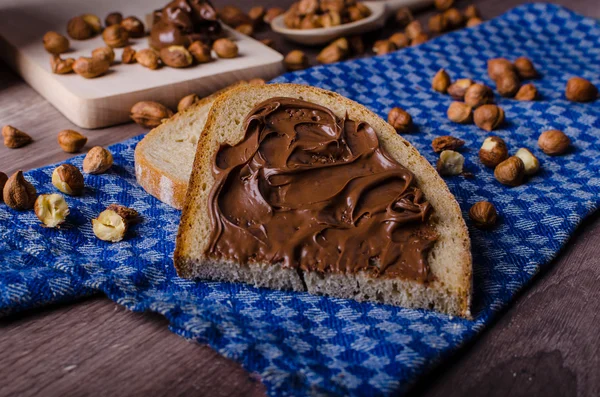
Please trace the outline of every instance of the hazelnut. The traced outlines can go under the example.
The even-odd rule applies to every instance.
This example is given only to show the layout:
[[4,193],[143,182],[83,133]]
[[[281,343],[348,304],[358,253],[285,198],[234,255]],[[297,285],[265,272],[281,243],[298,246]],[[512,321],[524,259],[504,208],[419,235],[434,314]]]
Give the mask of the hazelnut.
[[472,18],[476,18],[480,17],[479,12],[475,5],[468,5],[463,12],[464,17],[467,19]]
[[501,183],[505,185],[512,186],[518,186],[523,183],[525,172],[524,164],[520,157],[512,156],[498,164],[495,168],[494,173],[495,178]]
[[107,15],[105,19],[105,26],[119,25],[122,22],[123,18],[122,14],[118,12],[112,12]]
[[242,34],[247,36],[251,36],[254,34],[254,30],[253,25],[249,24],[242,24],[235,28],[235,30]]
[[82,16],[76,16],[69,20],[67,27],[67,32],[69,36],[73,39],[78,40],[85,40],[91,38],[94,34],[94,30],[91,25],[86,22]]
[[507,97],[514,97],[521,85],[519,78],[517,74],[513,72],[506,72],[498,77],[496,80],[496,89],[502,96]]
[[446,19],[445,20],[444,14],[436,14],[429,18],[428,25],[429,31],[430,31],[434,33],[440,33],[446,31],[448,27]]
[[568,136],[561,131],[557,130],[548,130],[541,134],[538,140],[538,144],[541,150],[545,153],[552,156],[565,154],[569,148],[570,144],[570,140]]
[[437,170],[440,175],[448,175],[448,176],[461,174],[463,171],[464,159],[463,155],[455,151],[451,150],[443,150],[441,154],[436,166]]
[[434,3],[435,6],[438,10],[443,11],[448,9],[454,5],[454,0],[435,0]]
[[363,40],[361,36],[360,35],[356,35],[348,38],[349,45],[350,47],[350,51],[355,55],[360,55],[364,54],[365,50],[365,45]]
[[496,225],[497,219],[497,212],[495,207],[492,203],[485,201],[481,201],[474,204],[471,208],[469,212],[469,216],[474,223],[475,226],[482,229],[487,229],[492,227]]
[[468,27],[473,27],[478,25],[482,23],[483,21],[482,19],[477,17],[473,17],[468,19],[465,26]]
[[107,60],[98,58],[93,58],[81,57],[75,61],[73,65],[73,70],[79,75],[85,78],[89,79],[98,77],[106,73],[110,69],[110,64]]
[[252,23],[250,17],[243,12],[239,7],[233,6],[228,5],[219,10],[218,15],[221,20],[226,24],[234,28],[240,25],[244,24],[248,24]]
[[113,63],[115,58],[115,54],[112,48],[110,47],[101,47],[103,48],[98,48],[92,51],[92,58],[97,59],[106,60],[109,64],[109,65]]
[[[5,185],[8,179],[8,177],[5,173],[1,172],[0,173],[0,193],[2,193]],[[0,202],[3,202],[3,194],[0,194]]]
[[168,66],[175,68],[184,68],[189,66],[193,63],[193,58],[189,51],[183,46],[172,45],[172,46],[162,48],[160,51],[160,57],[163,63]]
[[109,46],[113,48],[120,48],[125,47],[128,43],[129,36],[127,31],[120,25],[111,25],[105,29],[102,35],[104,42]]
[[49,31],[44,35],[43,40],[44,47],[49,53],[54,54],[60,54],[65,52],[69,50],[70,43],[68,39],[64,36],[58,33],[53,31]]
[[264,39],[260,40],[261,43],[273,49],[277,48],[275,47],[275,41],[273,39]]
[[503,109],[495,105],[491,104],[487,104],[481,106],[475,110],[473,115],[474,123],[480,128],[489,132],[497,128],[504,120],[504,113]]
[[463,100],[466,92],[469,87],[475,83],[472,80],[467,78],[457,80],[448,87],[447,91],[449,95],[453,98],[457,100]]
[[87,137],[76,131],[68,129],[59,132],[57,137],[58,143],[62,150],[68,153],[75,153],[80,151],[84,147],[87,142]]
[[209,62],[213,60],[211,53],[211,50],[209,46],[200,41],[194,41],[188,48],[188,50],[198,64]]
[[520,78],[525,79],[535,79],[538,75],[537,71],[534,66],[531,60],[525,57],[518,57],[514,62],[514,66]]
[[455,101],[456,102],[452,102],[447,110],[447,116],[451,121],[456,123],[467,124],[472,122],[472,107],[464,103]]
[[311,28],[329,27],[341,25],[342,21],[341,16],[338,12],[328,12],[320,17],[311,15],[304,17],[300,24],[300,28],[304,29]]
[[248,84],[261,85],[267,84],[265,83],[267,82],[263,79],[259,78],[256,78],[248,80]]
[[136,57],[136,51],[130,46],[128,46],[123,49],[121,61],[125,64],[131,64],[136,62],[135,55]]
[[50,63],[52,72],[56,74],[67,74],[73,72],[73,66],[76,60],[72,58],[63,59],[58,55],[54,55],[51,59]]
[[388,123],[398,132],[407,132],[411,128],[412,124],[412,118],[409,113],[402,109],[398,107],[393,107],[390,111],[388,115]]
[[139,214],[135,209],[124,206],[117,204],[110,204],[107,208],[107,210],[109,210],[113,211],[123,218],[126,222],[130,222],[134,220],[139,217]]
[[487,61],[487,69],[489,77],[493,80],[497,80],[501,76],[507,73],[517,73],[515,66],[508,60],[504,58],[494,58],[496,59],[491,59]]
[[447,28],[451,29],[455,29],[459,27],[464,23],[464,19],[463,16],[460,11],[456,8],[451,8],[443,12],[443,14],[447,25]]
[[413,40],[419,36],[423,31],[422,25],[419,20],[414,20],[407,25],[405,29],[405,34],[412,40]]
[[475,108],[482,105],[486,104],[493,103],[494,99],[493,92],[491,88],[482,84],[476,83],[469,86],[466,90],[464,95],[464,99],[465,103]]
[[266,11],[265,7],[261,6],[255,6],[250,9],[248,13],[249,18],[250,18],[255,26],[260,23],[263,19],[266,13]]
[[397,11],[395,15],[395,19],[397,27],[401,29],[406,27],[408,24],[414,20],[412,13],[408,7],[402,7]]
[[108,150],[103,148],[99,146],[95,146],[88,152],[83,161],[83,172],[90,174],[100,174],[105,172],[112,166],[113,162],[113,156]]
[[171,110],[159,103],[150,101],[142,101],[135,104],[131,109],[130,116],[138,125],[150,129],[159,126],[163,120],[170,118],[174,114]]
[[104,241],[113,242],[118,242],[124,239],[128,226],[128,222],[123,217],[113,210],[107,209],[99,214],[97,218],[92,220],[93,231],[97,238]]
[[495,168],[499,164],[508,158],[508,149],[503,139],[496,136],[486,137],[479,151],[479,157],[481,162],[486,166],[490,168]]
[[195,94],[189,94],[181,99],[178,104],[177,108],[178,112],[182,112],[187,109],[191,107],[200,101],[200,98]]
[[389,41],[391,42],[399,49],[410,46],[410,40],[406,34],[399,32],[398,32],[389,37]]
[[293,50],[286,55],[284,59],[284,63],[287,69],[287,70],[291,71],[300,70],[304,69],[308,67],[308,59],[306,55],[302,51],[298,50]]
[[10,177],[6,182],[3,189],[3,198],[5,203],[11,208],[17,210],[28,210],[33,208],[37,195],[35,187],[24,178],[22,171],[18,171]]
[[92,28],[93,32],[94,35],[100,33],[102,30],[102,25],[101,21],[99,17],[93,14],[84,14],[81,16],[86,23]]
[[160,58],[157,52],[150,48],[144,48],[144,49],[137,51],[135,55],[135,60],[141,65],[149,69],[154,70],[160,68]]
[[137,17],[133,16],[129,16],[121,21],[120,26],[128,33],[128,37],[135,38],[140,38],[145,36],[145,26]]
[[221,58],[234,58],[238,56],[238,46],[232,40],[225,38],[216,40],[213,44],[213,49],[217,55]]
[[436,91],[443,93],[446,93],[451,83],[450,77],[444,69],[440,69],[433,78],[432,83],[432,88]]
[[441,136],[436,138],[432,142],[432,147],[434,152],[439,153],[445,150],[455,150],[461,147],[465,144],[465,141],[451,136]]
[[569,79],[566,86],[565,94],[567,99],[571,101],[578,102],[585,102],[594,101],[598,96],[598,90],[596,86],[589,81],[585,79],[578,77],[574,77]]
[[397,50],[395,44],[388,40],[379,40],[374,43],[373,50],[377,55],[383,55]]
[[286,11],[281,8],[277,7],[273,7],[273,8],[268,9],[263,19],[265,23],[270,24],[274,18],[275,18],[280,15],[281,15]]
[[515,95],[515,99],[517,100],[526,101],[532,101],[536,99],[538,95],[537,89],[536,88],[533,84],[529,83],[520,87],[520,88]]
[[422,33],[418,35],[418,36],[411,40],[411,46],[414,46],[422,44],[428,41],[429,40],[429,36],[425,33]]
[[525,174],[529,176],[533,175],[538,172],[540,167],[539,160],[534,156],[532,152],[525,148],[521,148],[516,152],[515,156],[519,158],[523,161],[525,172]]
[[4,145],[8,148],[14,149],[22,147],[32,142],[33,140],[30,135],[14,127],[9,125],[5,125],[2,129],[2,134],[4,142]]
[[70,164],[64,164],[55,168],[52,174],[52,184],[60,191],[66,194],[75,196],[83,194],[84,189],[84,177],[78,168]]
[[341,47],[338,43],[334,42],[325,47],[317,56],[317,61],[322,64],[328,64],[338,62],[344,59],[348,53],[348,43],[346,39],[345,45],[346,43],[345,51],[342,45]]
[[34,204],[34,211],[39,220],[47,227],[53,228],[58,227],[64,222],[69,214],[69,208],[63,196],[59,194],[43,194],[38,196]]

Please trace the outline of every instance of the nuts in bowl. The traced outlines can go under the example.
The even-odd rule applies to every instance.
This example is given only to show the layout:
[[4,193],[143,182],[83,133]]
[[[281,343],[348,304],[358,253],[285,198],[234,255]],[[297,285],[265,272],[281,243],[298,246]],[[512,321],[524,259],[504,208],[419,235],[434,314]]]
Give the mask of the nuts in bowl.
[[284,22],[286,27],[292,29],[311,29],[338,26],[344,24],[354,22],[366,18],[371,15],[370,9],[362,3],[354,0],[300,0],[292,5],[289,10],[285,13]]

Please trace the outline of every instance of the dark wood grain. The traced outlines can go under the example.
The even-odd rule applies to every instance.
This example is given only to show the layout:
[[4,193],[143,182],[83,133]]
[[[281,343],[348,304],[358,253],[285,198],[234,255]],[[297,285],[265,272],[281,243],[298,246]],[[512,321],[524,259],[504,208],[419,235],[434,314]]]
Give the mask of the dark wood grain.
[[[248,374],[236,363],[220,356],[208,347],[191,343],[171,333],[164,318],[158,315],[130,313],[104,297],[96,297],[67,305],[59,305],[0,319],[0,396],[130,396],[145,395],[160,396],[189,395],[212,396],[264,396],[264,387],[255,375]],[[600,286],[600,216],[593,216],[578,231],[562,254],[544,274],[539,275],[528,290],[482,335],[421,380],[412,390],[413,395],[438,396],[600,396]],[[68,158],[55,143],[58,130],[75,127],[4,65],[0,63],[0,125],[12,124],[30,133],[36,141],[22,150],[10,150],[0,145],[0,171],[11,173],[18,169],[26,170]],[[82,131],[90,138],[87,147],[111,144],[142,133],[142,129],[133,123],[100,130]],[[600,7],[597,0],[561,0],[555,1],[587,16],[600,17]],[[476,1],[485,20],[516,6],[521,1]],[[253,5],[286,6],[292,1],[232,1],[215,1],[216,5],[239,4],[247,10]],[[298,47],[275,37],[278,50],[284,53]],[[371,42],[395,30],[389,25],[384,31],[368,35]],[[313,61],[318,49],[303,47]],[[267,29],[257,34],[258,38],[274,37]],[[426,10],[418,16],[424,20],[433,12]]]

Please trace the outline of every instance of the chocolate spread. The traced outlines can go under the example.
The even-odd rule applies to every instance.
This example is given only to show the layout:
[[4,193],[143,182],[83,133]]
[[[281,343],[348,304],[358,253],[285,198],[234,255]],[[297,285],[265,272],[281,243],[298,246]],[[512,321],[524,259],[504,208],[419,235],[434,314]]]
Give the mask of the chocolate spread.
[[427,255],[438,236],[430,221],[431,207],[417,187],[412,173],[389,156],[381,146],[373,128],[366,123],[338,117],[325,107],[293,98],[273,98],[258,105],[243,122],[246,130],[244,139],[236,145],[222,145],[214,156],[213,167],[215,181],[208,203],[212,226],[207,256],[244,263],[253,262],[281,263],[287,267],[324,273],[352,273],[363,270],[375,277],[384,276],[426,282],[429,278]]
[[222,32],[220,24],[217,19],[217,14],[211,3],[207,0],[174,0],[167,4],[163,9],[154,11],[153,16],[153,24],[149,40],[150,46],[156,49],[160,49],[172,45],[179,45],[188,46],[194,41],[199,40],[208,44],[220,36]]

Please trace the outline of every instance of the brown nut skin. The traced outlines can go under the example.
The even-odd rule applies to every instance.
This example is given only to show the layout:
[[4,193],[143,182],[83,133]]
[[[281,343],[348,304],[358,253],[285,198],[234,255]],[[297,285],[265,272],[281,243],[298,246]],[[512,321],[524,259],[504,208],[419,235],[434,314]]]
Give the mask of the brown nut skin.
[[541,150],[545,153],[549,155],[554,156],[561,155],[567,152],[570,146],[570,140],[568,136],[561,131],[557,130],[549,130],[542,133],[538,139],[538,144]]
[[439,153],[445,150],[451,150],[453,151],[465,145],[465,141],[451,136],[441,136],[436,138],[432,142],[432,148],[435,153]]
[[472,107],[465,103],[456,101],[452,102],[447,110],[447,115],[448,119],[455,123],[468,124],[472,122]]
[[252,20],[253,25],[256,26],[263,22],[263,19],[266,13],[266,8],[262,6],[255,6],[250,9],[248,13],[248,17]]
[[63,59],[58,55],[54,55],[51,59],[50,64],[52,72],[56,74],[67,74],[73,72],[73,66],[76,60],[72,58]]
[[102,47],[96,49],[92,51],[92,58],[104,60],[111,64],[114,62],[115,56],[114,50],[110,47]]
[[33,140],[30,135],[14,127],[9,125],[5,125],[2,129],[2,133],[4,144],[7,148],[13,149],[20,148],[34,141]]
[[481,201],[474,204],[469,211],[469,216],[473,222],[476,227],[482,229],[489,229],[495,226],[497,219],[497,212],[495,207],[492,203],[485,201]]
[[178,104],[177,108],[178,112],[182,112],[187,109],[191,107],[200,101],[200,98],[195,94],[189,94],[181,99]]
[[344,38],[332,42],[322,50],[317,56],[317,61],[322,64],[328,64],[338,62],[344,59],[348,55],[349,51],[349,45],[348,41]]
[[167,119],[173,116],[173,113],[170,109],[159,103],[150,101],[142,101],[135,104],[130,111],[130,117],[139,125],[145,128],[151,129],[159,126],[163,120]]
[[495,129],[503,123],[505,115],[503,109],[495,105],[491,104],[487,104],[479,107],[475,110],[473,115],[474,123],[480,128],[489,132]]
[[160,57],[163,63],[169,67],[178,68],[184,68],[189,66],[193,63],[193,58],[189,51],[185,47],[173,45],[174,46],[165,47],[160,50]]
[[393,107],[388,114],[388,123],[398,132],[408,132],[412,126],[412,118],[409,113],[402,109],[398,107]]
[[435,8],[441,11],[442,11],[446,10],[450,8],[454,5],[454,0],[435,0],[434,2]]
[[244,13],[241,9],[235,6],[227,5],[222,8],[218,11],[218,15],[221,20],[226,24],[234,28],[243,24],[251,24],[252,22],[249,16]]
[[106,149],[100,146],[96,146],[91,149],[86,155],[83,161],[83,172],[90,174],[100,174],[106,172],[113,164],[113,157],[111,153]]
[[121,61],[125,64],[131,64],[136,62],[135,55],[136,57],[136,51],[130,46],[128,46],[123,49]]
[[67,25],[67,33],[72,39],[79,40],[85,40],[91,38],[94,34],[94,30],[92,26],[86,22],[83,16],[77,16],[70,19]]
[[55,168],[52,175],[52,184],[60,191],[68,195],[77,196],[82,194],[84,190],[84,177],[78,168],[70,164],[63,164]]
[[137,51],[135,55],[135,60],[141,65],[149,69],[154,70],[158,69],[161,66],[159,54],[154,50],[150,48],[144,48],[144,49]]
[[209,62],[213,60],[210,47],[200,41],[194,41],[188,48],[188,50],[196,62],[200,64]]
[[390,53],[397,50],[397,48],[394,43],[389,40],[379,40],[374,43],[373,50],[377,55],[382,55]]
[[428,34],[424,33],[422,33],[418,35],[418,36],[411,40],[411,42],[410,46],[414,46],[422,44],[428,41],[429,39],[429,38]]
[[267,10],[263,19],[265,23],[270,24],[274,18],[285,13],[285,10],[281,8],[277,7],[272,7],[274,8],[270,8]]
[[398,32],[390,36],[388,40],[394,44],[398,49],[404,48],[410,46],[410,40],[407,35],[401,32]]
[[487,167],[491,168],[495,168],[499,164],[508,158],[508,150],[507,146],[505,142],[502,138],[496,136],[492,136],[485,139],[483,144],[479,151],[479,157],[481,162]]
[[416,39],[419,35],[423,33],[423,29],[422,25],[419,20],[414,20],[407,25],[405,29],[405,34],[412,40]]
[[453,98],[457,100],[463,100],[466,92],[469,87],[475,83],[470,79],[466,78],[457,80],[448,87],[447,91],[449,95]]
[[44,35],[43,40],[43,45],[47,52],[58,55],[65,52],[69,50],[70,44],[69,40],[64,36],[58,33],[53,31],[49,31]]
[[247,36],[253,36],[254,32],[254,28],[252,24],[243,24],[236,27],[235,30]]
[[484,21],[480,18],[476,17],[472,18],[469,18],[467,21],[465,26],[468,27],[473,27],[478,25],[482,23]]
[[513,72],[506,72],[498,77],[496,80],[496,88],[499,94],[505,97],[514,97],[517,92],[521,86],[520,80],[517,74]]
[[514,98],[517,100],[524,101],[532,101],[536,100],[538,96],[538,92],[536,88],[533,84],[529,83],[520,87],[516,94]]
[[475,5],[468,5],[463,12],[464,17],[467,19],[474,18],[478,18],[480,17],[479,12]]
[[238,46],[234,42],[229,39],[225,38],[217,39],[213,44],[213,49],[217,55],[221,58],[234,58],[238,56],[239,50]]
[[110,63],[105,59],[93,58],[81,57],[75,61],[73,65],[73,71],[79,75],[85,78],[89,79],[98,77],[104,74],[108,71],[110,67]]
[[432,88],[436,91],[442,93],[446,93],[451,83],[450,77],[444,69],[440,69],[433,78],[432,83]]
[[441,33],[447,30],[448,28],[448,24],[445,18],[444,14],[439,13],[441,14],[436,14],[431,17],[428,21],[428,27],[430,32],[437,33]]
[[120,25],[123,19],[122,13],[118,12],[112,12],[107,15],[105,19],[105,26],[110,27],[108,26],[116,25]]
[[412,13],[408,7],[402,7],[396,12],[395,17],[396,27],[401,29],[406,27],[408,24],[414,20],[413,14]]
[[464,18],[460,11],[456,8],[451,8],[443,12],[444,18],[446,22],[448,29],[454,29],[458,28],[464,24]]
[[84,14],[81,16],[88,25],[90,25],[93,31],[94,36],[102,31],[102,25],[101,21],[99,17],[93,14]]
[[515,156],[512,156],[502,162],[495,167],[494,174],[495,178],[501,183],[505,185],[514,187],[522,184],[524,180],[525,174],[525,170],[523,161],[519,158]]
[[67,129],[59,132],[57,138],[58,143],[62,150],[68,153],[75,153],[80,151],[84,147],[87,142],[87,137],[78,132],[74,130]]
[[588,80],[580,77],[574,77],[569,79],[566,85],[565,95],[568,100],[575,102],[588,102],[596,100],[598,96],[598,88]]
[[293,50],[286,55],[284,59],[284,64],[288,71],[292,71],[306,69],[308,66],[308,59],[304,52],[297,50]]
[[538,77],[538,73],[533,64],[531,60],[525,57],[518,57],[514,62],[514,66],[518,74],[521,79],[533,79]]
[[105,43],[109,46],[113,48],[120,48],[124,47],[128,44],[129,40],[129,35],[127,31],[120,25],[111,25],[104,30],[102,34],[103,39]]
[[140,38],[145,36],[145,27],[143,23],[137,17],[133,16],[129,16],[122,20],[120,24],[125,30],[128,34],[129,37],[134,38]]
[[19,170],[8,179],[5,184],[3,190],[3,199],[6,205],[13,209],[21,211],[32,209],[37,197],[37,192],[34,186],[24,178],[23,172]]
[[[0,193],[2,193],[8,179],[8,177],[5,173],[1,172],[0,173]],[[0,194],[0,202],[3,202],[3,194]]]
[[474,108],[486,104],[493,103],[494,99],[493,92],[491,88],[482,84],[476,83],[469,86],[466,90],[464,96],[464,102],[468,105]]

